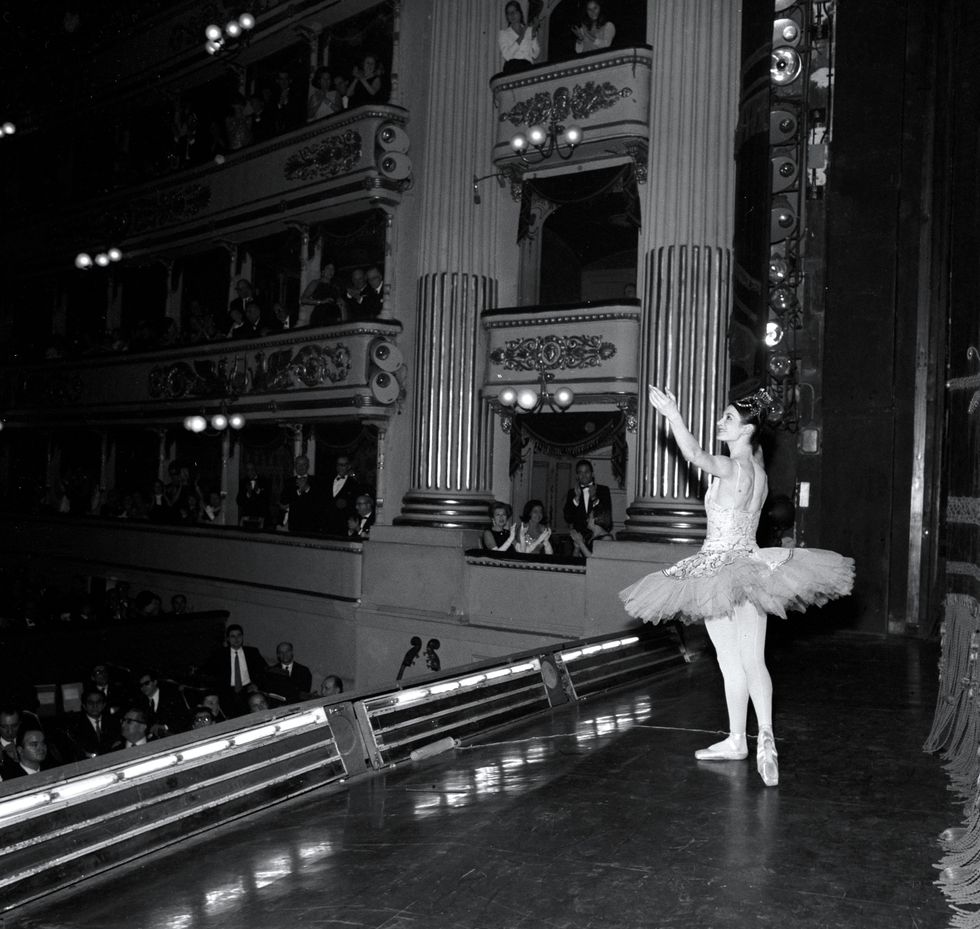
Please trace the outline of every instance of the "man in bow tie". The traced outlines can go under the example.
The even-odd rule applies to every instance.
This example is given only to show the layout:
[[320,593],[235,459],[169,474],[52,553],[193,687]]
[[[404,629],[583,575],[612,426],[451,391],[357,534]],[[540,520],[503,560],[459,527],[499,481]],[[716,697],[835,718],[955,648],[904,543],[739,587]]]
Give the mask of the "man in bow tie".
[[267,669],[265,689],[283,697],[286,703],[292,703],[309,698],[312,690],[312,672],[308,667],[295,660],[292,642],[282,641],[277,646],[277,662]]
[[575,554],[586,556],[592,551],[594,539],[611,536],[612,524],[612,512],[610,492],[608,486],[595,483],[592,463],[584,459],[576,463],[576,483],[567,493],[563,513],[564,517],[570,528],[570,534],[575,545]]

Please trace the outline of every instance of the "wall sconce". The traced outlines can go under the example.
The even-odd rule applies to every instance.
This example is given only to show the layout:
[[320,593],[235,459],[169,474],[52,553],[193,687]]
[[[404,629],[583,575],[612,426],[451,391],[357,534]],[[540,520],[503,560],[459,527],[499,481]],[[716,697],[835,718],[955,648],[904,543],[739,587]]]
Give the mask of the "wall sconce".
[[537,387],[527,386],[516,387],[508,386],[503,388],[495,400],[505,414],[518,412],[531,413],[540,412],[546,404],[555,412],[564,412],[574,403],[575,395],[570,388],[562,386],[556,388],[552,391],[549,387],[556,375],[542,369],[539,373],[539,383]]
[[189,416],[183,420],[183,427],[188,431],[195,434],[205,433],[210,429],[210,434],[214,435],[219,434],[228,429],[238,431],[242,429],[246,423],[245,417],[239,413],[229,413],[226,404],[222,404],[221,409],[207,417],[203,413]]
[[224,48],[227,42],[246,35],[243,41],[247,43],[248,39],[247,34],[255,27],[256,21],[254,16],[248,12],[244,12],[236,19],[230,20],[223,28],[213,23],[208,25],[205,29],[206,42],[205,49],[209,54],[213,55]]
[[74,261],[75,267],[81,270],[89,270],[96,266],[102,268],[108,267],[112,263],[118,262],[122,259],[123,255],[120,249],[116,247],[111,247],[104,251],[96,253],[94,257],[87,252],[81,252],[77,254]]
[[[552,119],[547,128],[537,125],[530,127],[527,134],[517,133],[511,139],[510,143],[513,150],[519,155],[524,163],[531,164],[541,163],[556,154],[563,160],[570,159],[575,149],[583,140],[583,131],[578,127],[573,125],[566,128]],[[533,162],[528,156],[532,149],[538,155]]]
[[497,178],[499,187],[504,188],[506,181],[506,175],[500,171],[482,176],[473,175],[472,184],[473,202],[476,206],[482,202],[478,186],[481,182],[490,178]]

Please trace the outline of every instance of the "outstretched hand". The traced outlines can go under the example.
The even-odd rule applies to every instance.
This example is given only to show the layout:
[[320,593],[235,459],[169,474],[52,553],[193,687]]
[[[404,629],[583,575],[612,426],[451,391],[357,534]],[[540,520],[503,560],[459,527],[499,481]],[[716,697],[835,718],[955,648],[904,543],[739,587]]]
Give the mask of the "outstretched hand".
[[679,413],[675,395],[671,391],[659,388],[652,385],[648,385],[648,393],[649,401],[654,408],[666,418],[670,419],[673,414]]

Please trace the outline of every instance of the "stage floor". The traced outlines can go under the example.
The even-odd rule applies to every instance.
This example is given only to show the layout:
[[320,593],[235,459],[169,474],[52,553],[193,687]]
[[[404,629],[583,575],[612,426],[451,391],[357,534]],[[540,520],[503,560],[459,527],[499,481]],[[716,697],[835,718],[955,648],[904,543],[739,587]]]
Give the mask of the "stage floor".
[[620,691],[495,735],[488,742],[369,777],[342,793],[312,793],[203,836],[6,917],[2,929],[292,929],[296,927],[357,927],[361,929],[732,929],[736,927],[902,929],[947,927],[951,913],[936,886],[937,834],[963,819],[938,760],[920,751],[932,721],[939,651],[934,644],[808,632],[794,635],[771,627],[769,661],[775,684],[775,718],[782,784],[766,789],[750,761],[695,763],[692,752],[718,738],[726,720],[720,675],[711,656],[648,685]]

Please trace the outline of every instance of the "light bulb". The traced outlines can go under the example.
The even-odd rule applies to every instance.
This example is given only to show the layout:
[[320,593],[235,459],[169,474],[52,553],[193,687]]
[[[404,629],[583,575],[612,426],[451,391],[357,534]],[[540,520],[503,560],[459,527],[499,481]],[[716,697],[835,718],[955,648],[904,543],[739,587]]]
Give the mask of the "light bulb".
[[580,143],[582,139],[582,130],[576,126],[571,126],[564,132],[564,138],[569,145],[574,147]]
[[534,126],[529,129],[528,135],[528,139],[531,144],[535,146],[542,146],[547,138],[547,134],[541,126]]
[[227,416],[221,413],[217,413],[212,416],[210,421],[212,428],[218,431],[224,430],[228,425],[228,420]]
[[525,411],[532,411],[538,403],[538,395],[536,391],[531,388],[523,388],[517,392],[516,403]]
[[202,433],[207,427],[207,420],[201,415],[193,415],[188,417],[184,421],[184,427],[189,431],[193,433]]
[[574,394],[572,390],[566,387],[559,387],[554,393],[554,405],[563,410],[568,408],[574,403]]
[[528,146],[528,138],[522,133],[517,133],[512,138],[510,143],[515,152],[522,152],[526,150]]
[[777,346],[782,340],[784,335],[784,331],[781,325],[778,321],[768,321],[766,330],[765,343],[770,348]]
[[109,256],[105,253],[97,253],[94,259],[95,264],[101,267],[106,267],[110,262]]
[[11,135],[16,132],[16,128],[15,124],[9,121],[5,121],[0,128],[4,135]]
[[113,247],[108,250],[107,253],[108,258],[113,262],[117,262],[121,260],[123,256],[121,250],[117,248]]
[[212,23],[207,26],[205,30],[205,34],[207,39],[213,42],[220,40],[222,33],[221,28],[217,25]]
[[517,402],[517,391],[512,387],[506,387],[498,394],[498,402],[505,407],[513,407]]
[[88,254],[83,252],[76,255],[75,262],[75,266],[79,269],[85,270],[91,268],[92,264],[92,257]]
[[228,424],[232,429],[239,430],[243,428],[245,424],[245,417],[241,414],[236,414],[229,415],[228,420]]
[[251,30],[255,25],[255,17],[251,14],[246,12],[240,15],[238,22],[243,30]]
[[221,47],[221,43],[216,41],[209,41],[205,44],[205,48],[208,53],[212,55],[216,54]]
[[232,20],[227,23],[225,27],[225,32],[229,37],[236,38],[241,34],[242,28],[237,20]]

